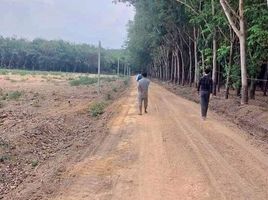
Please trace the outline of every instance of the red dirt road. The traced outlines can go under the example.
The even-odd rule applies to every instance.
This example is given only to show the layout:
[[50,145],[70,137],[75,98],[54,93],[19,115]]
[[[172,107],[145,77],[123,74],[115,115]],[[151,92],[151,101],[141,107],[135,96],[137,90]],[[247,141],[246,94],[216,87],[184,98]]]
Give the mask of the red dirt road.
[[128,96],[124,97],[117,103],[120,107],[119,114],[109,123],[110,133],[98,149],[95,154],[74,166],[70,166],[63,176],[64,184],[59,186],[55,200],[80,200],[84,199],[93,200],[186,200],[197,199],[216,200],[220,199],[233,200],[268,200],[268,155],[262,152],[249,142],[243,132],[212,113],[209,114],[209,119],[204,122],[200,120],[199,111],[199,105],[179,97],[155,84],[151,84],[149,115],[137,116],[136,93],[135,83],[133,83]]

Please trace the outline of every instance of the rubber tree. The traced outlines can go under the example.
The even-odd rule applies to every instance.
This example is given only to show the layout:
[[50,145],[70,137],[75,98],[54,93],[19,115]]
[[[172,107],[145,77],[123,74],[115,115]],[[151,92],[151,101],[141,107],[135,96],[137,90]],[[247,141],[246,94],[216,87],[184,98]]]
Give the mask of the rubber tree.
[[[227,0],[220,0],[220,3],[227,18],[229,23],[239,39],[240,47],[240,52],[241,82],[242,86],[241,87],[241,104],[248,104],[248,93],[247,72],[246,51],[246,31],[244,13],[244,0],[239,0],[239,14],[236,13]],[[236,19],[238,19],[239,23],[239,28],[236,23]]]

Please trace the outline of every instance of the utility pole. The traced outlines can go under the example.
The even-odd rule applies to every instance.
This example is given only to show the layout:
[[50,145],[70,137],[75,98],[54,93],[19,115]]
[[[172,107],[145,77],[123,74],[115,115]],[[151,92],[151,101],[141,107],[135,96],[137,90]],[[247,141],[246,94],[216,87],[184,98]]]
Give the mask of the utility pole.
[[120,71],[120,58],[118,56],[118,62],[117,73],[118,79],[120,75],[119,69]]
[[100,67],[101,57],[100,59],[101,53],[101,43],[99,40],[98,58],[98,94],[100,94],[100,69],[101,65]]

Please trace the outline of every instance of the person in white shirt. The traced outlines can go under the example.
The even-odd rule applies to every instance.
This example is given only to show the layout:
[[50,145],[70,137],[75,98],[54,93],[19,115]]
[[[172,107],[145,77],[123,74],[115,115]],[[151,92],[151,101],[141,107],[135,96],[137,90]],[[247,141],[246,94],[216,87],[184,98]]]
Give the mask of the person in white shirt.
[[147,73],[143,73],[142,76],[142,80],[141,78],[138,82],[138,95],[139,111],[139,115],[142,115],[142,105],[144,102],[144,107],[145,113],[147,113],[148,103],[148,91],[150,83],[150,81],[151,80],[147,79]]

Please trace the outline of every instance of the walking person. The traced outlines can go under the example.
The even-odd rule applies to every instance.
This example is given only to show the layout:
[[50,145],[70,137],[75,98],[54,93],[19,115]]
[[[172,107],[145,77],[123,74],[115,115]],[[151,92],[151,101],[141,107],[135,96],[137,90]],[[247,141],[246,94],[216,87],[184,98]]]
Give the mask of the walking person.
[[151,80],[147,79],[147,73],[143,73],[142,76],[142,77],[138,82],[138,97],[139,111],[139,115],[142,115],[142,104],[144,104],[144,109],[145,113],[147,113],[148,103],[148,91],[150,83],[150,81]]
[[200,94],[201,113],[203,121],[204,120],[206,120],[207,116],[208,107],[210,98],[210,94],[212,93],[212,87],[213,83],[211,78],[210,75],[210,69],[205,69],[204,75],[203,76],[200,80],[198,86],[198,94]]

